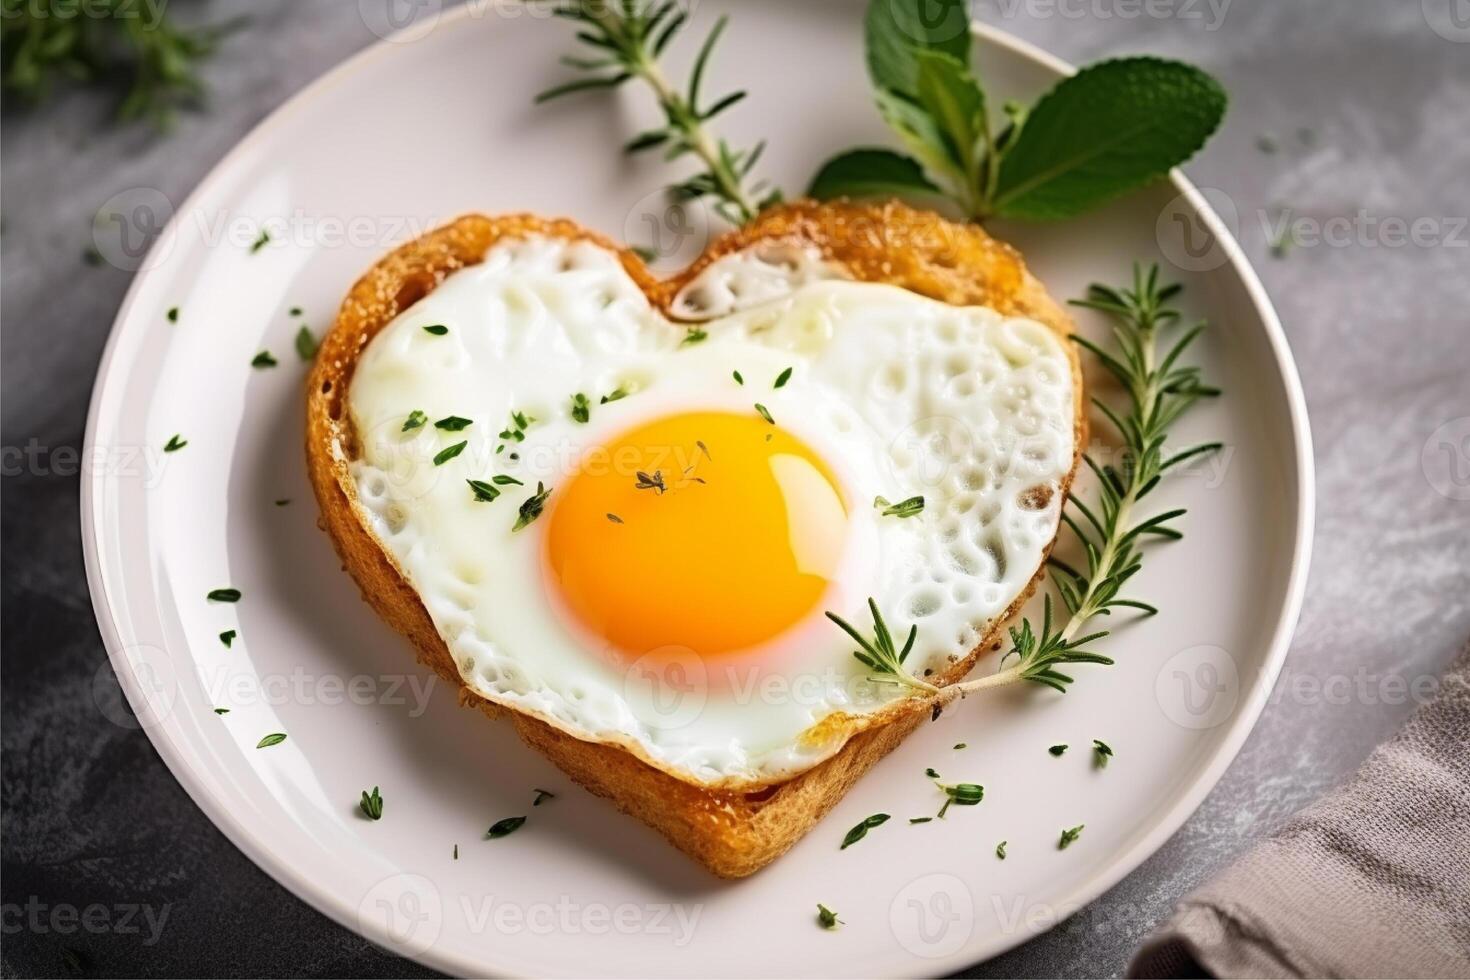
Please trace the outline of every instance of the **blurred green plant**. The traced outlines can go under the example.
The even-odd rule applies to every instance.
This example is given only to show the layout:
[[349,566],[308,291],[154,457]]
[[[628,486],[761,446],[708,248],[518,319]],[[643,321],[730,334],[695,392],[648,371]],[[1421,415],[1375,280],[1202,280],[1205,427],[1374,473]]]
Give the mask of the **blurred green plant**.
[[3,60],[0,88],[33,106],[45,102],[59,81],[77,82],[122,91],[117,114],[123,120],[144,119],[166,130],[178,108],[198,103],[205,91],[197,72],[199,62],[211,55],[224,35],[241,24],[241,19],[209,27],[183,28],[169,21],[166,0],[0,0],[0,56]]

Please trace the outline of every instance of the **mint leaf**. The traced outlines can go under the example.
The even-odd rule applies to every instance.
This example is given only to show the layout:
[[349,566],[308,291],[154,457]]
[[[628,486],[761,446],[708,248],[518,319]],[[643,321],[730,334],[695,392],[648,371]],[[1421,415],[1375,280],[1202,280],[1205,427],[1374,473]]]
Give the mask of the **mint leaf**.
[[931,174],[945,179],[957,187],[964,186],[965,172],[948,148],[945,136],[936,120],[926,109],[904,96],[885,90],[877,90],[875,94],[875,101],[884,120],[897,135],[911,155]]
[[1228,100],[1221,86],[1205,72],[1182,63],[1147,57],[1102,61],[1061,82],[1033,107],[1001,163],[991,213],[1008,218],[1046,220],[1070,217],[1165,176],[1170,169],[1192,157],[1219,126]]
[[916,99],[918,91],[918,52],[925,50],[941,51],[968,65],[971,45],[969,16],[965,0],[871,0],[865,18],[865,42],[869,72],[876,87]]
[[910,195],[917,193],[939,194],[939,190],[925,176],[922,168],[913,160],[888,150],[872,149],[859,149],[840,155],[827,162],[815,177],[808,191],[809,196],[821,200],[843,197],[886,197]]
[[917,92],[919,103],[936,123],[942,136],[943,144],[960,173],[973,178],[987,136],[988,128],[984,93],[966,65],[950,55],[933,50],[918,53],[918,83]]

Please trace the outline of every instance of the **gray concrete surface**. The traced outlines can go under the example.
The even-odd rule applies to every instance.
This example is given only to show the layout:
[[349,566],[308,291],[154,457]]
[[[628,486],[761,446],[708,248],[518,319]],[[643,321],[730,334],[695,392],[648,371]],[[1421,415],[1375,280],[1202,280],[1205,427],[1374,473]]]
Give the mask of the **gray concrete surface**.
[[[1349,771],[1414,708],[1400,690],[1436,673],[1470,633],[1470,129],[1470,14],[1462,0],[982,0],[977,15],[1076,62],[1140,51],[1185,58],[1215,72],[1233,95],[1228,124],[1189,170],[1200,183],[1228,194],[1241,216],[1240,237],[1277,303],[1300,365],[1315,431],[1319,486],[1317,549],[1303,618],[1282,679],[1263,718],[1228,774],[1182,830],[1132,876],[1052,932],[969,972],[975,976],[1117,975],[1138,941],[1178,897]],[[109,101],[92,93],[66,93],[38,114],[5,102],[0,153],[4,222],[0,259],[3,270],[3,652],[0,715],[3,744],[3,949],[0,966],[6,976],[423,975],[312,911],[251,864],[193,807],[142,735],[100,720],[91,687],[103,658],[83,575],[77,518],[79,450],[93,373],[129,275],[82,261],[96,208],[119,188],[153,186],[179,201],[247,129],[322,71],[375,39],[360,13],[378,0],[223,0],[173,6],[181,19],[211,23],[244,12],[251,19],[208,64],[209,111],[185,115],[169,137],[107,125]],[[1319,227],[1328,239],[1271,255],[1272,221],[1288,207],[1306,236]],[[1399,227],[1419,220],[1419,242],[1402,243]]]

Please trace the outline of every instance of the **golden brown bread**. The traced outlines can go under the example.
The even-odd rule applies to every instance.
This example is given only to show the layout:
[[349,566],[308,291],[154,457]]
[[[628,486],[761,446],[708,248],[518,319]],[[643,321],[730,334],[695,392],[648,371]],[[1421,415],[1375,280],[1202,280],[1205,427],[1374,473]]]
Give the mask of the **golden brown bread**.
[[[585,787],[648,824],[719,877],[743,877],[789,850],[846,792],[857,779],[931,715],[927,703],[890,713],[885,723],[854,735],[834,756],[791,779],[753,791],[708,789],[688,783],[649,765],[619,747],[583,741],[530,716],[496,705],[463,688],[458,670],[420,599],[359,515],[347,462],[358,450],[347,409],[347,393],[359,355],[376,333],[456,270],[477,263],[497,240],[534,235],[594,242],[618,254],[626,271],[657,306],[667,311],[678,291],[712,261],[766,240],[812,244],[858,279],[895,285],[955,305],[987,305],[1004,314],[1035,318],[1065,337],[1072,331],[1069,318],[1028,272],[1016,252],[975,226],[954,224],[898,203],[877,204],[799,202],[770,208],[750,224],[719,239],[689,269],[668,280],[657,279],[637,255],[570,221],[525,216],[466,216],[394,251],[371,269],[352,287],[318,354],[307,389],[307,460],[323,526],[366,600],[386,622],[410,639],[421,661],[461,689],[461,700],[493,717],[509,714],[521,738]],[[1025,591],[968,656],[954,662],[937,683],[947,685],[965,676],[985,650],[997,647],[1004,623],[1017,613],[1040,579],[1041,567]],[[1080,368],[1072,351],[1074,390],[1077,394],[1076,447],[1084,445]]]

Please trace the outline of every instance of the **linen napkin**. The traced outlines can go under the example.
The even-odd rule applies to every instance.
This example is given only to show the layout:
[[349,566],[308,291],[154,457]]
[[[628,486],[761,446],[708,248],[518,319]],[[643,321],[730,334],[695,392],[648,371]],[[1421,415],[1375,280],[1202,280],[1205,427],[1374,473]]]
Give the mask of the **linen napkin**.
[[1470,977],[1470,643],[1446,671],[1438,696],[1418,710],[1397,736],[1374,751],[1353,778],[1297,815],[1217,877],[1185,898],[1168,921],[1139,948],[1127,975],[1142,978],[1181,976],[1250,977]]

